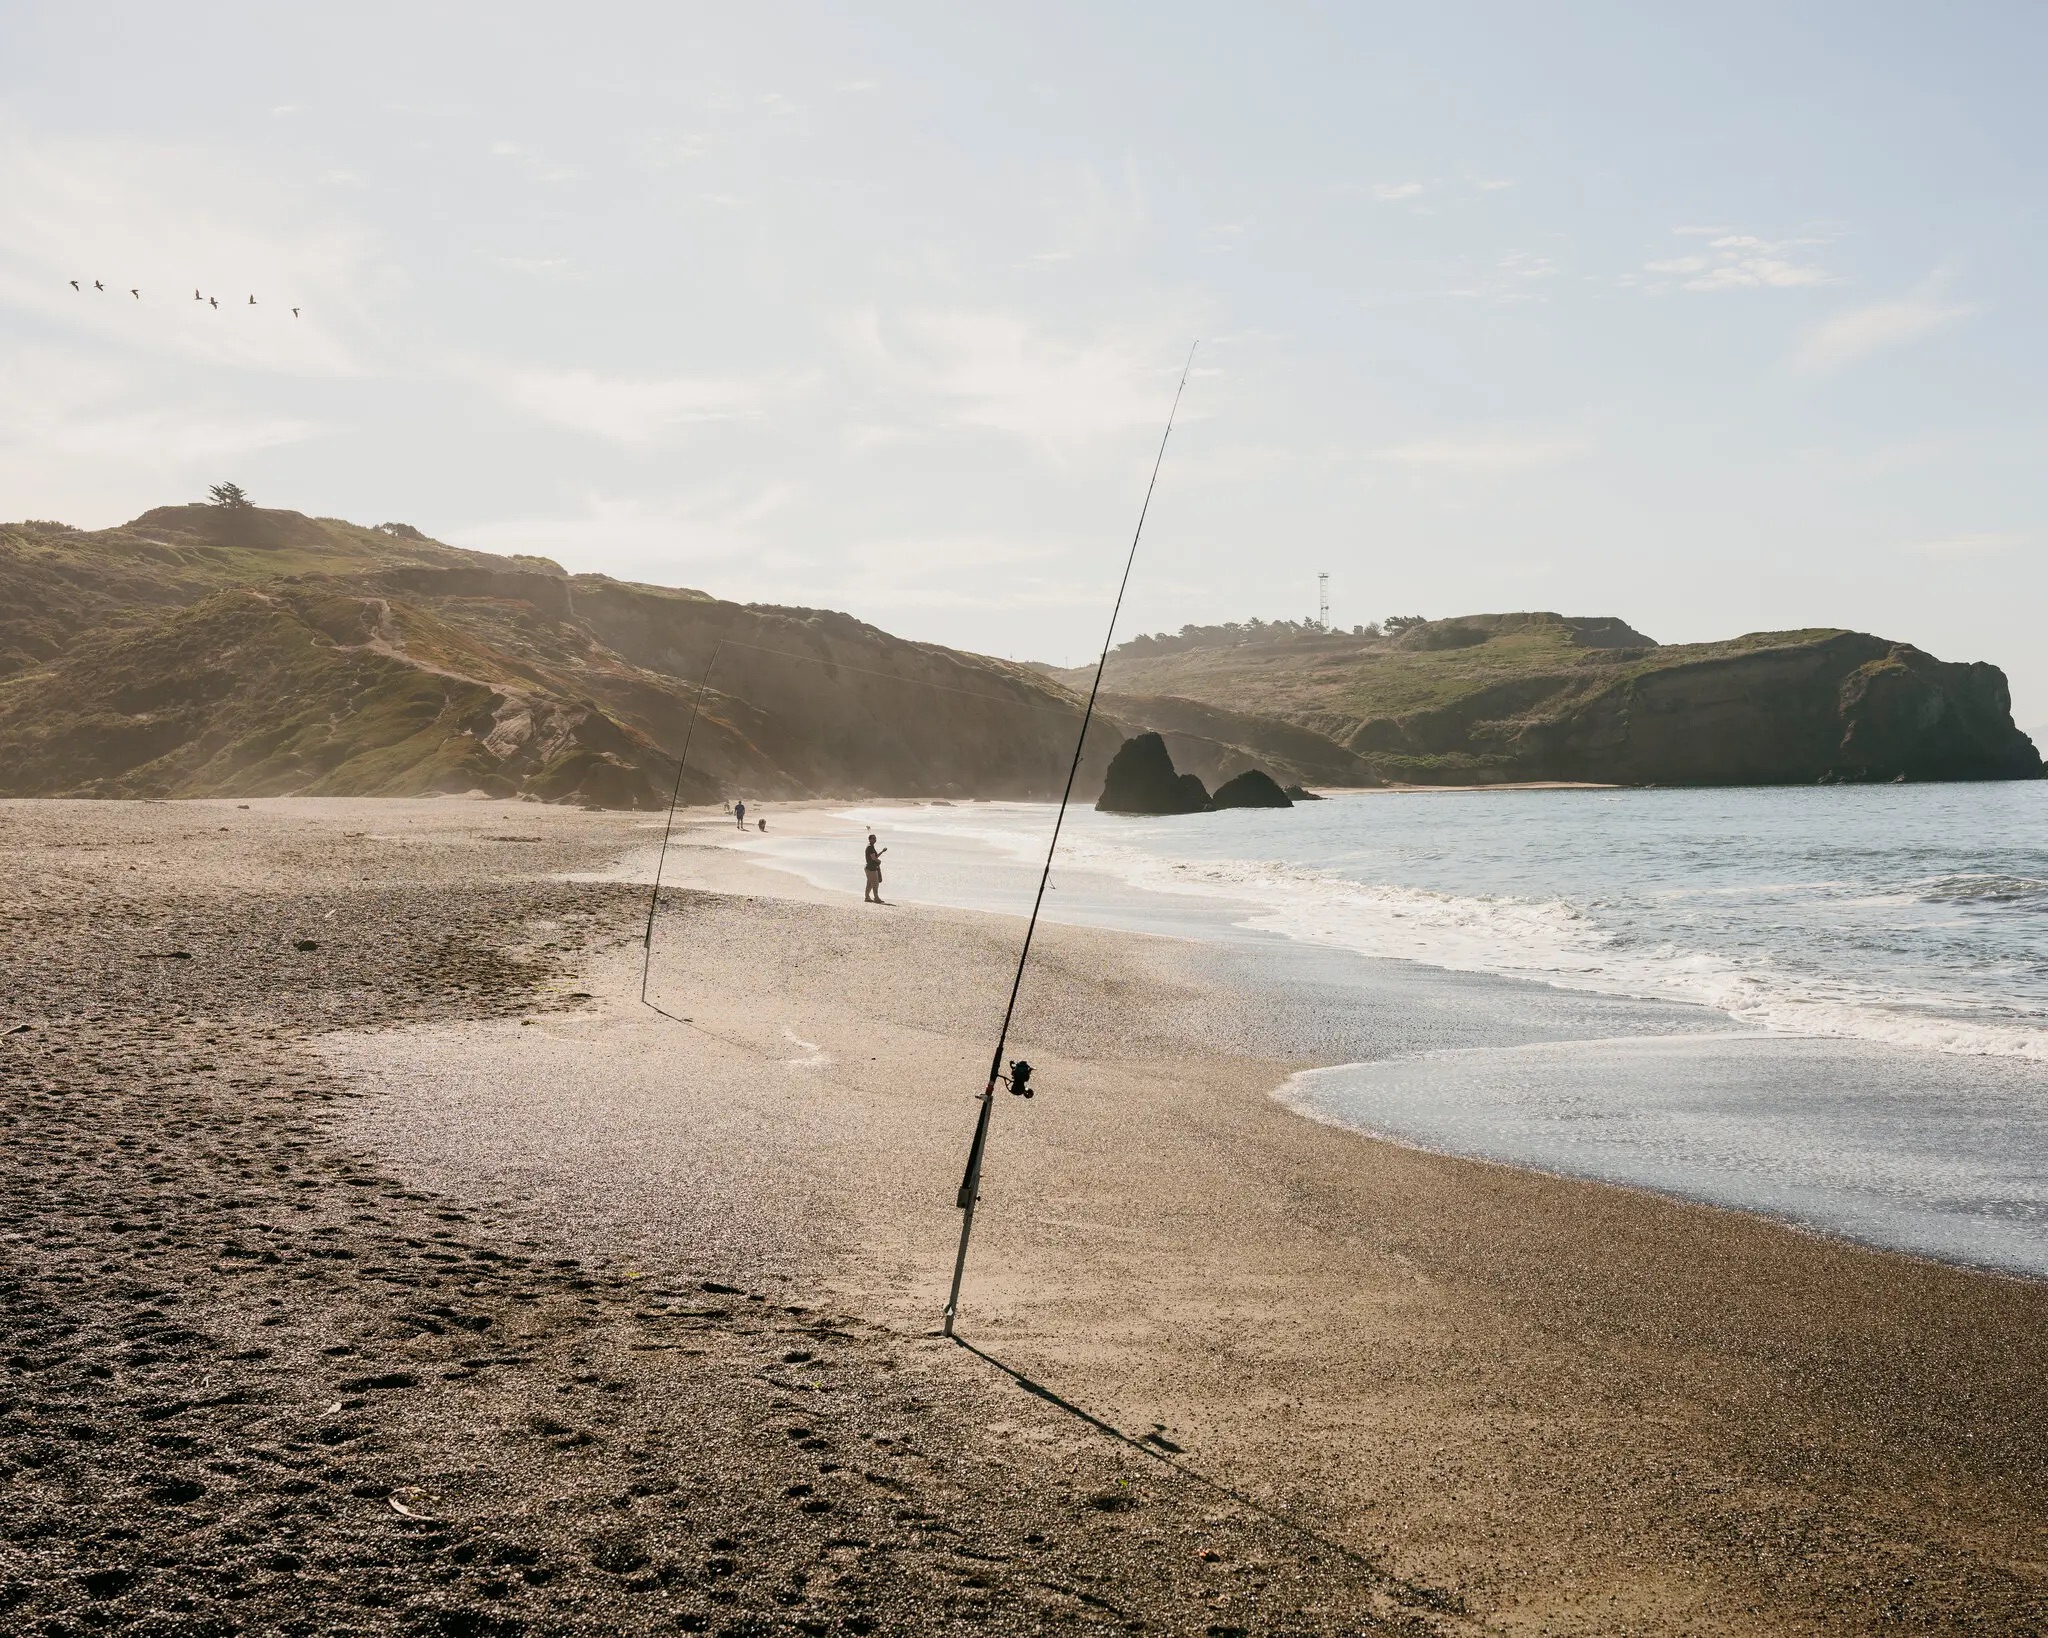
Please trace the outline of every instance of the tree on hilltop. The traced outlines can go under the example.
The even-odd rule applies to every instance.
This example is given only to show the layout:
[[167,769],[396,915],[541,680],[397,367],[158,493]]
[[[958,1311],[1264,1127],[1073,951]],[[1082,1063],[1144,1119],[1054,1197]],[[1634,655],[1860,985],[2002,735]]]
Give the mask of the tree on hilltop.
[[239,511],[251,509],[253,504],[240,486],[233,483],[220,483],[209,486],[210,503],[226,511]]

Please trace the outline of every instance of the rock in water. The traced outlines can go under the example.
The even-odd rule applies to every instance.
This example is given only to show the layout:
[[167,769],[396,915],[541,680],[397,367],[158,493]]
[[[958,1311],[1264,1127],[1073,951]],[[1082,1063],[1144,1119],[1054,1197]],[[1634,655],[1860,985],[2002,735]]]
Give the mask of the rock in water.
[[1197,776],[1179,774],[1159,733],[1147,732],[1126,740],[1111,760],[1097,808],[1101,811],[1148,815],[1165,815],[1206,811],[1210,805],[1208,793]]
[[1211,805],[1217,809],[1244,807],[1286,808],[1293,805],[1290,795],[1262,770],[1252,768],[1244,771],[1219,786],[1211,799]]

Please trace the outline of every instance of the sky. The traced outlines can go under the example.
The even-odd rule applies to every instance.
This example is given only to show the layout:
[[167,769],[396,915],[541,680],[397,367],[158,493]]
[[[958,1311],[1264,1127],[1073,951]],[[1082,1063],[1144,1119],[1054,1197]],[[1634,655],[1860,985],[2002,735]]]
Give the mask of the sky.
[[2047,7],[1997,4],[1095,5],[120,5],[11,0],[0,12],[0,514],[104,527],[231,479],[258,501],[745,600],[845,609],[897,633],[1015,657],[1079,662],[1098,647],[1176,377],[1200,339],[1119,633],[1315,613],[1317,573],[1328,572],[1333,623],[1530,608],[1623,617],[1662,642],[1841,624],[2006,668],[2022,724],[2048,724],[2048,316]]

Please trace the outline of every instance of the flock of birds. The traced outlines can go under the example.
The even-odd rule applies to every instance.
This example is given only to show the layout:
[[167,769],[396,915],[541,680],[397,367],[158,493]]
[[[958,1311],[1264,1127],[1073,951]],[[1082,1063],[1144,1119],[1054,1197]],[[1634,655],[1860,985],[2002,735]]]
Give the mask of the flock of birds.
[[[193,292],[193,301],[205,303],[217,310],[221,306],[217,297],[203,295],[196,287]],[[107,288],[101,280],[95,279],[92,283],[92,290],[105,294]],[[83,293],[83,283],[77,279],[68,280],[74,291]],[[132,297],[139,301],[142,297],[138,288],[132,288],[128,291]],[[250,306],[258,305],[257,298],[250,293],[246,304]],[[294,305],[290,310],[295,319],[300,316],[300,308]]]

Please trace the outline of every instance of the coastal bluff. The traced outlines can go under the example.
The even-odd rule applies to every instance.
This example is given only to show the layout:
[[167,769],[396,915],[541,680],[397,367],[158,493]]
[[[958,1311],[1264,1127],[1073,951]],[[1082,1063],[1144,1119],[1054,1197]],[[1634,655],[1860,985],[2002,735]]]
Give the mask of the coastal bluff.
[[1550,781],[1640,785],[1740,785],[2028,779],[2042,776],[2040,752],[2013,721],[2007,679],[1995,665],[1943,661],[1906,642],[1836,628],[1756,633],[1718,643],[1661,645],[1618,620],[1519,612],[1402,623],[1397,631],[1326,632],[1312,626],[1213,627],[1126,642],[1111,655],[1105,681],[1118,708],[1174,700],[1191,712],[1256,713],[1285,722],[1366,774],[1329,783],[1471,784]]
[[[0,524],[0,797],[509,796],[614,808],[663,807],[697,706],[682,797],[1052,799],[1063,789],[1093,675],[905,640],[839,611],[731,601],[447,545],[401,522],[372,527],[280,509],[162,506],[107,531],[43,521]],[[1758,633],[1718,644],[1661,645],[1621,620],[1526,613],[1398,622],[1389,632],[1248,623],[1131,640],[1113,652],[1078,772],[1095,789],[1126,739],[1156,733],[1172,769],[1217,793],[1254,768],[1282,789],[1539,781],[1692,785],[2036,778],[2043,769],[2034,743],[2013,725],[2005,676],[1993,665],[1944,662],[1909,644],[1843,630]]]

